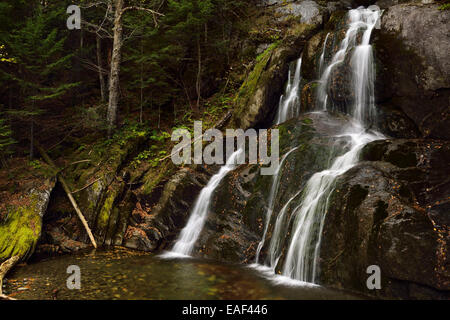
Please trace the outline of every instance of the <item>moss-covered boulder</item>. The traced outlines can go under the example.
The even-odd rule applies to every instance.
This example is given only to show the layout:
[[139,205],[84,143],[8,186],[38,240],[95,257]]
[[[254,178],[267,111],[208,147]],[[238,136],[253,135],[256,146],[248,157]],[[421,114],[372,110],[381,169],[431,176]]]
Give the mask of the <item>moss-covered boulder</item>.
[[44,179],[40,180],[33,179],[21,187],[21,189],[11,193],[5,192],[1,194],[2,201],[0,219],[0,263],[14,256],[19,256],[21,260],[26,260],[33,254],[37,243],[40,239],[41,235],[43,218],[46,212],[52,190],[55,183],[53,179]]

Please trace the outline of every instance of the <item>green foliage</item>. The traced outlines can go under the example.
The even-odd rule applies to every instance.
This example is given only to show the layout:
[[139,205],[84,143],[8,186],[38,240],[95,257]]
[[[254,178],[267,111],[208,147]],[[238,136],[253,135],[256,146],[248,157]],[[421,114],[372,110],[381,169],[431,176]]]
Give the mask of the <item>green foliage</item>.
[[0,154],[3,155],[7,154],[9,150],[9,146],[15,143],[15,140],[11,137],[12,133],[10,126],[6,123],[6,119],[2,118],[0,118]]
[[131,164],[133,167],[137,167],[139,165],[144,161],[147,161],[152,167],[156,167],[160,163],[163,158],[167,156],[168,151],[163,149],[168,145],[165,142],[172,136],[168,132],[152,130],[152,131],[149,137],[153,143],[149,149],[143,151],[137,155],[134,159]]
[[38,170],[42,168],[42,163],[38,160],[32,160],[34,161],[29,161],[28,165],[34,169],[34,170]]
[[141,105],[145,109],[162,109],[163,113],[167,111],[168,104],[183,105],[191,105],[196,95],[195,85],[198,71],[198,60],[200,56],[202,67],[201,78],[215,78],[226,70],[229,61],[232,26],[236,19],[236,14],[246,3],[242,1],[220,0],[170,0],[164,2],[162,7],[155,6],[164,16],[159,19],[159,25],[155,27],[152,16],[144,12],[129,13],[125,18],[125,27],[133,32],[134,37],[129,39],[124,48],[123,77],[127,90],[135,94],[128,98],[130,105]]
[[450,10],[450,2],[446,2],[448,3],[443,4],[437,8],[440,10]]
[[[66,37],[61,35],[65,21],[65,7],[58,5],[41,5],[35,1],[32,5],[28,5],[28,12],[22,16],[21,21],[14,23],[7,29],[0,33],[1,58],[0,65],[0,81],[4,82],[9,89],[16,91],[16,104],[8,112],[12,118],[23,120],[25,118],[38,115],[43,111],[50,101],[60,98],[79,84],[68,81],[64,73],[70,71],[73,53],[68,53],[65,47]],[[0,12],[13,12],[20,11],[22,2],[0,6]]]

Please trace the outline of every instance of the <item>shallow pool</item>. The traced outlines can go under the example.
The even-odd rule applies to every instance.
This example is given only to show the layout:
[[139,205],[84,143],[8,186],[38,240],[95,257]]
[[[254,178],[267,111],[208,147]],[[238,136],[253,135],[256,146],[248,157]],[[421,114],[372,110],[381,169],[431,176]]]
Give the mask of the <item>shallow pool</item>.
[[[117,248],[112,250],[97,250],[74,255],[69,255],[52,258],[18,267],[9,274],[4,289],[5,293],[17,299],[187,299],[349,299],[361,298],[350,294],[317,286],[289,286],[275,283],[264,277],[264,273],[245,266],[220,263],[206,260],[186,259],[162,259],[154,255]],[[79,265],[81,273],[81,290],[69,290],[66,284],[68,277],[67,268],[72,265]]]

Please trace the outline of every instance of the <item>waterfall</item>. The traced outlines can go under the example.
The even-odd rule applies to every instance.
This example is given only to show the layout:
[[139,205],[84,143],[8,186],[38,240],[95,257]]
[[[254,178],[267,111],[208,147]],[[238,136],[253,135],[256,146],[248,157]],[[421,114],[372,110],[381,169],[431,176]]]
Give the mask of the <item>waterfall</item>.
[[325,38],[323,47],[319,62],[319,75],[321,75],[323,70],[324,61],[325,53],[326,48],[328,39],[330,33],[327,33],[326,37]]
[[195,244],[199,237],[207,218],[212,198],[216,189],[228,173],[236,168],[237,159],[244,150],[240,149],[231,154],[231,155],[224,166],[222,166],[218,173],[213,176],[202,190],[196,201],[193,209],[190,215],[188,222],[181,232],[181,233],[172,250],[164,255],[162,255],[167,257],[176,256],[190,256]]
[[301,69],[302,59],[301,57],[296,61],[295,72],[294,76],[292,80],[291,74],[291,70],[289,70],[288,81],[284,94],[280,98],[277,117],[276,116],[275,124],[279,124],[299,115],[300,109],[300,95]]
[[[331,71],[339,64],[344,62],[347,54],[352,54],[350,61],[350,66],[352,70],[352,89],[355,95],[355,100],[349,112],[351,117],[350,124],[335,138],[341,138],[346,140],[348,151],[334,160],[330,168],[314,174],[307,182],[305,187],[297,192],[281,209],[276,219],[266,259],[269,268],[274,273],[279,266],[282,276],[301,281],[317,283],[318,261],[322,231],[328,205],[329,198],[333,191],[338,177],[357,164],[360,150],[368,143],[378,139],[384,139],[383,135],[375,131],[367,131],[367,123],[371,121],[375,115],[374,92],[374,70],[371,44],[369,44],[372,31],[380,15],[380,11],[361,8],[348,11],[348,28],[338,50],[321,74],[320,85],[318,93],[319,109],[325,111],[331,101],[328,97],[327,93]],[[271,190],[268,210],[266,214],[266,224],[263,239],[259,246],[263,246],[274,206],[273,201],[273,191]],[[298,197],[301,203],[292,208],[290,218],[286,213]],[[320,60],[320,68],[323,68],[326,42]],[[283,251],[287,252],[282,265],[278,266]],[[279,169],[273,183],[278,183]],[[287,241],[287,251],[281,247]],[[262,248],[258,247],[257,260]],[[286,229],[292,224],[291,233]],[[272,186],[272,190],[277,190],[278,186]]]
[[276,171],[273,176],[271,188],[269,195],[268,204],[268,209],[266,213],[266,222],[264,231],[262,239],[258,245],[256,255],[256,263],[258,263],[260,252],[264,244],[268,229],[269,225],[272,215],[275,203],[275,199],[279,188],[280,178],[281,178],[280,173],[280,169],[282,168],[285,161],[290,154],[299,147],[295,147],[285,154],[280,162]]

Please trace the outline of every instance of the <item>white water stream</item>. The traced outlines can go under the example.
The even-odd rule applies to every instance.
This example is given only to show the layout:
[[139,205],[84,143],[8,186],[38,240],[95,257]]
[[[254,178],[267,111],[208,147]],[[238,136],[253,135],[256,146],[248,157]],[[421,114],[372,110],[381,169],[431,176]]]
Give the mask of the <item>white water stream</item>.
[[284,122],[290,119],[298,116],[300,112],[300,94],[301,70],[302,58],[300,58],[296,61],[295,72],[292,80],[291,74],[291,70],[289,70],[288,81],[284,94],[280,98],[278,112],[277,116],[275,120],[275,124],[279,124]]
[[195,244],[201,232],[206,221],[212,198],[216,189],[228,173],[236,168],[237,159],[244,150],[240,149],[234,152],[229,158],[224,166],[210,179],[208,183],[202,190],[195,203],[186,226],[182,229],[181,233],[172,250],[164,254],[165,257],[182,256],[191,256]]

